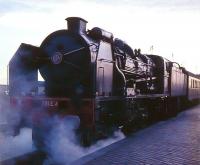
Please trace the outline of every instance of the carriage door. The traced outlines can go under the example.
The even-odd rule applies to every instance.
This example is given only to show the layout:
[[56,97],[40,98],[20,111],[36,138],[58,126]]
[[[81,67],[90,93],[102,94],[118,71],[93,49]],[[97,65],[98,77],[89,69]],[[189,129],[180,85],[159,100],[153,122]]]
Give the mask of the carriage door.
[[97,76],[96,81],[97,87],[96,92],[97,90],[97,95],[102,96],[108,96],[112,95],[112,91],[113,75],[113,66],[112,49],[111,44],[108,42],[101,40],[100,42],[97,59]]

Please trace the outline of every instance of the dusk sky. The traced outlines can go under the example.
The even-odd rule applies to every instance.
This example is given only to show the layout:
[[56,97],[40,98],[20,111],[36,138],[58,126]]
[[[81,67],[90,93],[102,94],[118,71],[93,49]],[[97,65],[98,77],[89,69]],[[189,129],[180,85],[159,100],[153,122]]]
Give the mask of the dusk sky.
[[[56,30],[67,28],[65,18],[73,16],[81,17],[88,21],[87,29],[97,26],[113,33],[114,37],[120,38],[128,43],[133,49],[141,47],[142,53],[152,53],[161,55],[171,60],[176,61],[190,71],[197,73],[200,73],[199,57],[200,57],[200,0],[106,0],[36,0],[0,0],[0,83],[6,83],[6,67],[10,59],[22,42],[34,45],[39,46],[45,37],[50,33]],[[152,44],[154,49],[150,51]]]

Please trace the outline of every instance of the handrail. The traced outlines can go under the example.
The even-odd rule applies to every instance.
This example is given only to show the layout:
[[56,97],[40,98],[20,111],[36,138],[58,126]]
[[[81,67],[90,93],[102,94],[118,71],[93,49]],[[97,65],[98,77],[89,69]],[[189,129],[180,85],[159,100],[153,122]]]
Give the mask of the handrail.
[[[126,87],[126,80],[125,76],[121,70],[119,68],[115,60],[115,65],[119,73],[122,75],[124,83],[124,87]],[[125,93],[125,88],[124,91]]]

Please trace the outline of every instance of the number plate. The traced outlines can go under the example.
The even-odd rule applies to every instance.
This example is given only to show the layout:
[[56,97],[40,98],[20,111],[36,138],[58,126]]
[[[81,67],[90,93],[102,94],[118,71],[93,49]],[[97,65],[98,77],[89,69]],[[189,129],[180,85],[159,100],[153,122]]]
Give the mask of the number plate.
[[42,103],[43,106],[46,107],[58,107],[58,101],[52,100],[44,100]]

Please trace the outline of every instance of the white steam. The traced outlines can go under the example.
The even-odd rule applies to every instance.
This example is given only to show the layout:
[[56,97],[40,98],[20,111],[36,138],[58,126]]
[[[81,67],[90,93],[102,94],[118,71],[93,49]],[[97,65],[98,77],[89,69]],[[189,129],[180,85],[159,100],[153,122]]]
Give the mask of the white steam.
[[[119,132],[114,133],[113,137],[103,140],[98,141],[97,143],[87,148],[82,147],[80,144],[80,139],[78,139],[76,135],[76,131],[80,125],[80,120],[78,116],[67,116],[62,118],[57,116],[52,117],[44,119],[44,123],[51,126],[51,130],[49,134],[46,134],[45,143],[46,146],[44,150],[48,153],[49,157],[45,160],[44,165],[55,164],[68,164],[84,156],[113,143],[119,140],[124,138],[123,133]],[[7,100],[0,99],[0,162],[15,157],[31,152],[35,150],[32,143],[32,132],[30,128],[20,128],[19,134],[15,134],[16,127],[20,126],[22,119],[25,115],[17,109],[9,108],[9,101]],[[31,111],[29,115],[31,117]]]
[[[9,104],[9,100],[5,98],[7,97],[5,96],[1,96],[0,101],[0,161],[10,159],[17,156],[22,155],[35,149],[33,148],[32,147],[32,137],[31,139],[32,132],[30,128],[19,128],[22,117],[22,116],[21,112],[16,109],[10,107]],[[16,133],[15,129],[18,127],[20,132]]]
[[20,112],[21,111],[19,111],[13,107],[11,109],[11,106],[9,104],[9,100],[8,96],[4,95],[6,96],[0,96],[0,134],[7,135],[12,135],[14,134],[14,130],[20,123],[22,116]]
[[15,136],[9,136],[2,134],[0,136],[0,161],[2,161],[14,158],[15,157],[23,155],[27,153],[27,152],[31,152],[35,150],[32,146],[32,137],[31,139],[32,132],[30,128],[23,128],[22,130],[21,128],[19,135]]
[[75,130],[79,127],[80,121],[78,117],[76,116],[68,116],[66,117],[61,119],[58,117],[56,117],[51,121],[55,123],[50,134],[47,138],[46,141],[46,146],[47,144],[46,150],[49,155],[49,157],[44,163],[44,165],[55,164],[68,164],[80,158],[81,157],[91,153],[104,147],[124,138],[124,134],[119,131],[114,133],[113,137],[103,140],[98,141],[97,143],[87,148],[82,147],[79,142],[75,135]]

